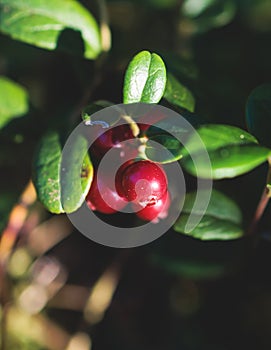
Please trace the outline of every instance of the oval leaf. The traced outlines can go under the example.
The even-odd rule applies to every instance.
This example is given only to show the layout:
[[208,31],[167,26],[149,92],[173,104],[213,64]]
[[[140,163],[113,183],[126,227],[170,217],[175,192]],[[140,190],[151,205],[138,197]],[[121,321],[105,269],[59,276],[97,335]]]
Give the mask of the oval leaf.
[[81,136],[78,137],[69,149],[69,159],[62,159],[62,149],[59,136],[57,132],[49,132],[42,140],[39,146],[34,162],[34,182],[39,199],[42,203],[50,212],[58,214],[65,212],[70,213],[78,209],[82,204],[89,190],[93,176],[93,166],[87,153],[87,141]]
[[182,147],[179,141],[174,137],[170,135],[161,134],[152,137],[146,142],[145,151],[146,158],[153,161],[164,164],[176,161],[182,158]]
[[51,132],[44,137],[41,141],[35,157],[34,164],[34,173],[33,180],[37,193],[38,197],[41,202],[50,212],[58,214],[64,212],[61,202],[60,172],[61,160],[61,153],[62,151],[59,136],[56,132]]
[[163,97],[169,102],[174,105],[184,108],[191,112],[194,112],[195,106],[195,99],[191,92],[175,78],[172,74],[168,74],[167,76],[167,80],[165,92]]
[[[199,211],[194,213],[193,207],[197,193],[195,192],[187,194],[182,212],[179,218],[174,225],[174,230],[201,240],[230,240],[242,237],[243,235],[243,230],[241,225],[242,217],[239,207],[233,201],[223,194],[215,190],[213,190],[207,210],[203,213]],[[201,215],[204,214],[200,222],[192,231],[188,232],[185,230],[187,221],[190,215]]]
[[[204,178],[211,178],[215,179],[230,178],[243,174],[250,171],[261,164],[266,161],[271,152],[269,149],[259,146],[256,139],[248,133],[236,127],[224,125],[208,124],[210,125],[204,125],[197,130],[197,135],[192,135],[185,144],[185,150],[183,150],[183,157],[181,161],[182,166],[192,175]],[[207,151],[211,162],[211,174],[209,168],[202,159],[202,150],[204,146]],[[203,143],[197,142],[198,134]]]
[[163,60],[157,54],[146,51],[142,51],[135,56],[130,63],[126,71],[124,82],[123,95],[123,100],[125,104],[132,103],[142,102],[149,103],[158,103],[162,97],[165,89],[166,83],[166,69]]
[[66,31],[72,30],[80,33],[84,43],[84,57],[91,59],[96,58],[101,51],[99,30],[96,22],[92,15],[76,0],[48,0],[44,1],[36,0],[0,0],[0,30],[5,33],[16,39],[45,49],[52,50],[56,49],[59,44],[60,36]]
[[[179,160],[183,157],[183,144],[187,138],[191,133],[191,125],[198,126],[200,121],[199,117],[192,113],[188,112],[182,115],[166,116],[160,120],[154,123],[141,134],[147,137],[148,141],[146,142],[145,153],[146,158],[157,162],[166,164],[172,162]],[[188,121],[188,123],[183,123],[184,120]]]
[[[200,126],[203,122],[203,119],[194,113],[187,112],[179,115],[174,115],[166,116],[160,120],[156,122],[150,123],[152,124],[143,134],[149,138],[159,135],[164,134],[169,135],[171,134],[181,139],[181,140],[185,140],[191,133],[192,128],[190,127],[192,126],[195,128]],[[188,125],[183,121],[186,121],[190,124]]]
[[90,188],[93,177],[93,167],[91,162],[87,153],[88,148],[88,144],[86,140],[83,136],[79,135],[72,144],[67,145],[68,149],[65,153],[69,156],[62,158],[61,167],[61,201],[65,212],[70,213],[74,212],[81,206],[84,201],[87,194]]
[[0,128],[4,127],[9,121],[15,118],[22,116],[28,112],[28,95],[25,89],[16,83],[5,77],[0,77]]
[[251,133],[257,137],[260,142],[266,146],[271,147],[271,137],[270,133],[271,127],[271,84],[266,84],[258,87],[253,90],[248,98],[246,106],[246,119],[248,128]]

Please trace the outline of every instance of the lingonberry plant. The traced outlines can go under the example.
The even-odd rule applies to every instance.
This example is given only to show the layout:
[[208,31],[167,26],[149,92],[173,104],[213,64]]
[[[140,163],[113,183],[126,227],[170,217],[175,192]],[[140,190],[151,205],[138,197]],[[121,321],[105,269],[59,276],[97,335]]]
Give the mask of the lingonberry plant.
[[[270,20],[271,6],[267,0],[123,0],[0,0],[0,105],[1,167],[0,224],[3,231],[0,247],[0,315],[3,319],[1,350],[24,348],[18,334],[21,326],[30,322],[19,322],[22,307],[30,314],[39,313],[51,297],[53,306],[75,310],[84,308],[84,316],[92,324],[103,318],[121,275],[118,267],[125,261],[122,256],[105,274],[106,293],[101,293],[103,299],[96,309],[95,288],[90,296],[79,288],[83,298],[71,296],[74,287],[69,285],[61,295],[61,287],[65,288],[68,274],[51,261],[47,270],[38,277],[36,263],[71,230],[63,213],[71,217],[82,209],[111,226],[125,228],[150,227],[156,230],[178,211],[178,217],[164,236],[140,251],[140,266],[162,269],[160,285],[170,284],[168,273],[182,277],[180,290],[171,293],[168,299],[181,314],[182,321],[203,304],[205,296],[193,281],[214,279],[232,273],[236,264],[240,272],[247,262],[263,240],[268,257],[271,231],[267,208],[271,194],[271,125]],[[47,337],[34,338],[45,346],[32,349],[75,349],[71,339],[51,345]],[[192,340],[186,338],[180,342],[177,331],[171,347],[168,343],[163,348],[197,348]],[[95,246],[92,251],[97,260],[107,262],[108,249]],[[78,252],[86,247],[88,257],[92,242],[70,250],[80,259]],[[7,345],[4,334],[7,327],[16,343]],[[175,185],[169,172],[170,166],[177,166],[182,175],[175,173]],[[79,124],[83,132],[70,143],[69,139]],[[14,331],[5,317],[11,304],[11,323],[17,324]],[[48,323],[43,316],[35,320],[43,330]],[[115,348],[131,349],[117,339]],[[196,321],[194,327],[184,331],[186,337],[199,326]],[[99,265],[93,275],[97,275],[107,267]],[[108,348],[108,344],[100,339],[99,349]],[[134,106],[135,113],[125,113],[127,106]],[[134,342],[136,348],[154,348]],[[176,185],[183,182],[187,186],[181,191]],[[230,323],[221,318],[224,330]],[[199,198],[205,198],[206,205],[199,205]],[[121,328],[125,330],[126,322],[121,319]],[[57,339],[67,338],[64,331]],[[238,285],[236,279],[228,285]],[[214,348],[233,348],[228,345]],[[70,324],[66,329],[76,329]],[[15,286],[11,293],[9,286]]]
[[[82,111],[83,120],[90,129],[90,133],[96,133],[95,141],[90,148],[90,154],[85,157],[81,177],[83,184],[75,176],[73,159],[78,161],[78,152],[84,152],[84,139],[71,152],[70,164],[64,164],[60,154],[61,146],[56,132],[44,138],[36,156],[34,180],[39,198],[48,210],[56,213],[76,211],[82,204],[86,196],[89,207],[102,213],[114,213],[123,208],[126,202],[132,202],[134,210],[139,208],[137,216],[145,220],[153,221],[160,212],[166,212],[163,205],[171,200],[167,196],[167,177],[162,167],[171,162],[179,162],[184,171],[196,177],[216,180],[236,177],[252,170],[269,159],[271,152],[267,146],[260,145],[255,137],[246,131],[235,126],[202,122],[194,113],[194,101],[192,93],[178,82],[172,74],[167,72],[164,62],[158,54],[142,51],[132,59],[125,73],[123,92],[123,102],[126,104],[142,102],[148,104],[167,102],[173,110],[183,113],[184,117],[196,128],[196,133],[190,133],[180,127],[175,116],[167,116],[160,112],[148,113],[144,122],[144,115],[135,120],[129,115],[124,117],[127,123],[118,125],[120,116],[107,116],[106,109],[101,120],[96,120],[97,116],[94,112],[111,103],[103,101],[88,105]],[[176,231],[204,240],[231,240],[253,232],[269,196],[269,179],[268,178],[265,192],[252,223],[243,227],[239,209],[234,202],[224,196],[220,197],[224,207],[221,213],[216,208],[217,192],[212,194],[206,213],[202,212],[203,218],[191,232],[185,228],[189,217],[193,213],[193,196],[187,196],[182,212],[174,227]],[[105,177],[97,179],[97,170],[104,155],[113,148],[116,152],[115,156],[121,159],[125,154],[129,160],[122,165],[116,174],[115,187],[106,185]],[[251,131],[255,131],[258,121],[257,114],[253,109],[261,94],[261,88],[255,90],[249,98],[247,118]],[[166,148],[169,152],[163,153],[153,145],[154,141]],[[203,156],[203,150],[207,151],[210,162],[209,168]],[[52,165],[51,159],[54,154],[58,154]],[[171,132],[181,136],[176,140]],[[51,167],[51,176],[47,171],[49,163]],[[44,161],[43,154],[47,155],[48,161]],[[60,163],[65,172],[59,171]],[[48,182],[54,176],[55,182]],[[83,194],[79,189],[83,186]],[[111,125],[111,130],[105,130]],[[181,143],[184,139],[185,146]],[[197,142],[200,137],[201,143]]]

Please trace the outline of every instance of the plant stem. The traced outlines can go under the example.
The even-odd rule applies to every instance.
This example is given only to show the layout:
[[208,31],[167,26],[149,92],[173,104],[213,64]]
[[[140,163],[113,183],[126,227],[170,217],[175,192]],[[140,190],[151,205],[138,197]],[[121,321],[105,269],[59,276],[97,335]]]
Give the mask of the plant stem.
[[253,218],[249,226],[247,231],[247,235],[253,235],[256,231],[259,221],[263,215],[268,203],[271,196],[271,157],[268,158],[269,167],[267,176],[266,185],[264,189],[260,200],[257,207]]
[[135,122],[131,116],[126,115],[122,115],[122,117],[130,126],[133,136],[136,137],[139,135],[140,131],[139,127],[136,122]]

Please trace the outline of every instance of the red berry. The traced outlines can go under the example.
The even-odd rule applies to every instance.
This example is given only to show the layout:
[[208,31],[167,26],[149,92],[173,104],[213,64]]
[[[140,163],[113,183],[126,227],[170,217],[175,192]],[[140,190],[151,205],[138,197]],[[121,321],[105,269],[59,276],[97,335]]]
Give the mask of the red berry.
[[122,174],[121,185],[123,194],[128,201],[132,201],[138,203],[143,206],[156,204],[159,199],[163,197],[167,189],[167,178],[165,173],[160,166],[153,162],[146,160],[142,160],[133,163],[125,168]]
[[158,122],[166,117],[167,116],[160,111],[156,110],[154,111],[150,111],[138,119],[138,124],[140,128],[141,132],[143,132],[147,130],[153,124]]
[[136,215],[141,219],[147,221],[153,221],[154,223],[159,221],[159,219],[163,219],[167,217],[169,205],[170,205],[170,196],[168,192],[166,192],[162,198],[157,201],[157,203],[151,206],[147,206],[140,210],[141,206],[134,204],[133,205],[134,210],[136,211]]
[[92,145],[91,148],[92,153],[98,158],[101,158],[108,151],[112,148],[122,148],[121,142],[131,139],[133,136],[130,126],[127,124],[124,124],[117,126],[106,131],[102,130],[102,134],[100,130],[100,134]]
[[135,160],[131,159],[122,164],[117,171],[115,178],[115,184],[116,190],[119,195],[120,196],[126,200],[122,185],[123,174],[127,167],[133,163],[135,162],[133,161]]
[[90,190],[86,198],[86,202],[90,209],[98,211],[105,214],[111,214],[121,210],[127,203],[117,194],[115,190],[110,187],[109,183],[108,176],[100,175],[97,181],[97,173],[96,173],[93,180]]

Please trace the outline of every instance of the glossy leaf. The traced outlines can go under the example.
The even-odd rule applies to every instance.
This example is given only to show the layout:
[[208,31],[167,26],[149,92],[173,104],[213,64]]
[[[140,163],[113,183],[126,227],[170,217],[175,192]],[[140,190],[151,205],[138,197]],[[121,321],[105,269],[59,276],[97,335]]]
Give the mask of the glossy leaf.
[[64,212],[61,202],[60,170],[61,164],[61,153],[62,151],[59,136],[56,132],[51,132],[42,139],[38,149],[36,155],[34,162],[34,175],[33,179],[34,183],[37,193],[38,197],[41,202],[50,212],[58,214]]
[[191,92],[175,78],[172,74],[168,74],[167,77],[167,82],[165,91],[163,97],[169,102],[182,108],[184,108],[191,112],[194,112],[195,106],[195,99]]
[[153,161],[164,164],[172,162],[179,160],[182,156],[182,148],[178,140],[172,136],[163,134],[157,135],[152,137],[148,139],[146,143],[145,152],[146,158]]
[[44,1],[36,0],[0,0],[0,30],[13,38],[45,49],[52,50],[56,49],[59,44],[60,37],[66,30],[72,30],[80,33],[84,43],[84,57],[91,59],[96,58],[101,51],[100,42],[100,36],[97,24],[92,15],[76,0],[48,0]]
[[5,77],[0,77],[0,128],[4,127],[6,124],[14,118],[20,117],[24,115],[28,112],[28,95],[25,89],[18,84]]
[[246,106],[246,119],[248,128],[250,132],[258,138],[259,142],[266,146],[271,147],[271,132],[270,134],[271,126],[271,84],[266,84],[256,87],[251,93],[248,98]]
[[88,144],[86,139],[79,135],[69,149],[69,155],[66,159],[62,158],[61,167],[61,200],[64,211],[68,213],[72,213],[80,207],[84,201],[87,194],[90,188],[93,177],[93,167],[88,155],[87,150]]
[[170,134],[176,136],[184,142],[189,135],[190,135],[192,130],[202,124],[203,119],[197,115],[189,112],[184,112],[186,113],[177,114],[166,116],[160,120],[154,123],[148,128],[144,134],[149,138],[151,138],[157,135],[166,134]]
[[[194,213],[193,206],[197,193],[195,192],[187,194],[182,212],[174,227],[175,231],[182,233],[201,240],[230,240],[242,237],[243,231],[241,224],[242,222],[242,216],[239,208],[232,200],[223,194],[215,190],[213,190],[207,210],[204,212],[199,211]],[[188,233],[185,229],[188,218],[191,214],[200,216],[204,214],[200,222],[195,229]]]
[[34,162],[34,182],[39,199],[42,203],[50,212],[58,214],[65,212],[69,213],[78,209],[82,204],[90,187],[93,176],[93,167],[88,155],[86,154],[87,146],[87,141],[82,137],[78,137],[69,150],[69,159],[62,159],[62,149],[59,136],[57,132],[51,132],[43,138],[39,146]]
[[[201,127],[197,129],[197,133],[191,136],[185,145],[186,149],[182,152],[184,156],[181,161],[182,166],[193,175],[204,178],[211,178],[215,179],[230,178],[243,174],[250,171],[266,161],[271,152],[269,149],[259,146],[256,139],[248,133],[236,127],[223,125],[209,124]],[[206,162],[202,160],[203,148],[208,152],[211,163],[211,174],[209,166],[206,166]],[[198,141],[198,136],[200,136],[202,143]]]
[[142,133],[149,139],[146,143],[145,154],[147,159],[162,163],[170,163],[179,160],[183,157],[184,151],[183,145],[193,130],[192,125],[195,126],[199,125],[200,121],[199,117],[193,113],[187,112],[180,115],[169,115],[154,123]]
[[123,95],[123,100],[124,104],[141,102],[146,103],[158,103],[162,97],[165,89],[166,83],[166,69],[163,60],[157,54],[146,51],[142,51],[135,56],[130,63],[126,71],[124,82]]

